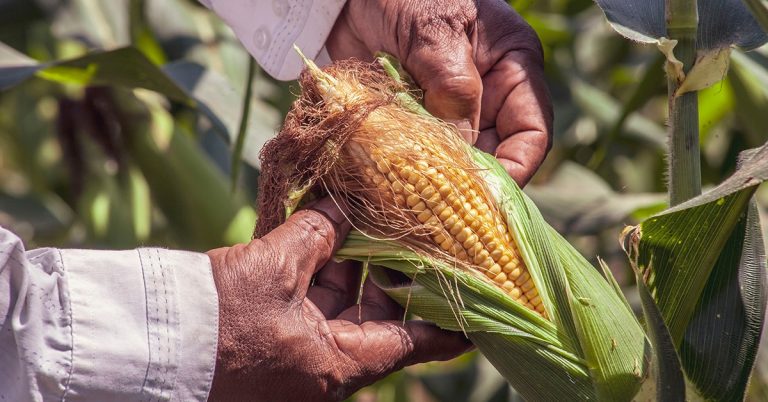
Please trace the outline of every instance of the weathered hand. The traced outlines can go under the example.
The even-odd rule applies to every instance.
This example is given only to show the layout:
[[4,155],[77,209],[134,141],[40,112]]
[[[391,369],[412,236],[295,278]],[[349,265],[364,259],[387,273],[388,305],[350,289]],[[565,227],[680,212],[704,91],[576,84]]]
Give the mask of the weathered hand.
[[553,113],[544,78],[541,45],[533,29],[502,0],[356,0],[347,2],[326,44],[333,60],[354,57],[370,61],[375,51],[385,51],[397,57],[424,92],[425,107],[434,114],[457,124],[467,140],[486,152],[494,153],[512,177],[523,186],[540,165],[551,145]]
[[[366,283],[360,305],[355,304],[360,270],[348,263],[327,262],[349,230],[349,224],[330,199],[323,199],[311,209],[298,212],[284,224],[262,238],[248,244],[209,251],[219,298],[220,320],[217,361],[210,398],[214,400],[305,401],[338,400],[404,366],[425,361],[449,359],[467,350],[471,346],[461,333],[448,332],[422,321],[402,321],[403,313],[399,306],[374,285]],[[310,287],[311,279],[316,272],[314,284]]]

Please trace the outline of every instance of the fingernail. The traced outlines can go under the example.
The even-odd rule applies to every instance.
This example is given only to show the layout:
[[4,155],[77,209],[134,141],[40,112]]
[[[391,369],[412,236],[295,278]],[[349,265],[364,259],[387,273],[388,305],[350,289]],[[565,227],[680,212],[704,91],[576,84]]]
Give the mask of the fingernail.
[[343,205],[337,204],[335,200],[329,196],[318,200],[308,207],[308,208],[322,213],[327,216],[330,220],[341,228],[346,230],[346,227],[351,225],[347,217],[346,211],[342,211]]
[[453,122],[458,129],[463,138],[469,143],[474,145],[477,139],[477,133],[472,127],[470,120],[466,119],[458,120]]

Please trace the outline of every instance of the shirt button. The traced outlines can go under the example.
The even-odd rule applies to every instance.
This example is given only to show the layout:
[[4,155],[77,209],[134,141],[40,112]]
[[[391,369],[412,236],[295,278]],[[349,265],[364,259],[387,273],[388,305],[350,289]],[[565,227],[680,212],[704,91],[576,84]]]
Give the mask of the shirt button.
[[260,50],[265,50],[271,41],[270,34],[266,28],[263,26],[256,29],[253,35],[253,43],[256,48]]
[[288,13],[290,9],[290,5],[288,0],[273,0],[272,5],[274,14],[280,18],[284,18]]

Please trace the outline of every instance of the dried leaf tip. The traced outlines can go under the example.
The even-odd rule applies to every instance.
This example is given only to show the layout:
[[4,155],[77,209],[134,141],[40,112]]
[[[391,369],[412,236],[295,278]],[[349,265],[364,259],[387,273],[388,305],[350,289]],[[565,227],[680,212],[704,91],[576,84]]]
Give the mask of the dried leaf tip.
[[326,102],[330,104],[339,104],[339,109],[343,103],[344,98],[337,88],[339,85],[339,81],[335,78],[320,69],[314,61],[306,57],[301,50],[295,43],[293,47],[306,66],[309,73],[317,83]]
[[314,62],[314,61],[306,57],[299,47],[295,44],[293,44],[293,48],[302,60],[302,61],[306,66],[315,79],[320,79],[328,81],[330,83],[335,83],[335,79],[321,70]]

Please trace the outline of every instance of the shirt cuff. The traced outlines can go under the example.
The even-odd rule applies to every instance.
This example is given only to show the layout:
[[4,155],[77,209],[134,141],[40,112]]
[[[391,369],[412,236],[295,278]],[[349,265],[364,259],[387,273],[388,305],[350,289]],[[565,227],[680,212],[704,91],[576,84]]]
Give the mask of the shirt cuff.
[[86,396],[92,400],[137,400],[160,400],[203,401],[207,399],[214,371],[218,336],[218,301],[209,258],[204,254],[149,248],[127,251],[61,250],[62,260],[69,281],[72,319],[72,370],[67,393],[71,396]]
[[325,42],[332,29],[335,22],[345,3],[345,0],[271,0],[200,0],[203,4],[210,8],[222,18],[233,30],[244,46],[266,72],[275,78],[281,80],[296,79],[304,67],[300,58],[292,48],[295,43],[304,54],[313,59],[321,66],[331,61],[324,47]]

